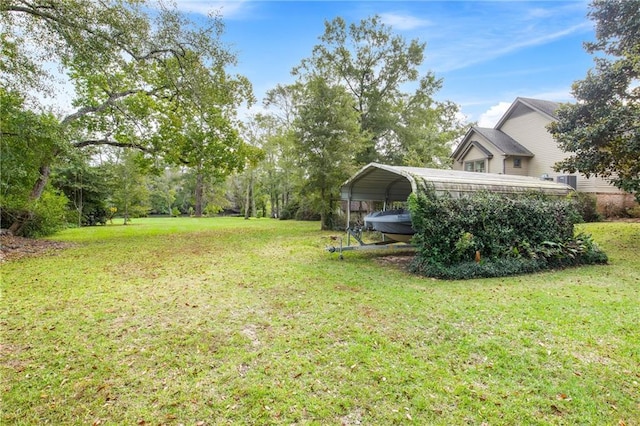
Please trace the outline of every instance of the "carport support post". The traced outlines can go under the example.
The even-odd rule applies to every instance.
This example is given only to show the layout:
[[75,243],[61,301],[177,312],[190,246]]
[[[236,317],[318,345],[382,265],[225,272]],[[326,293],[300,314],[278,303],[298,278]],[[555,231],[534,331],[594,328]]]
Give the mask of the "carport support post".
[[347,209],[346,207],[347,213],[347,245],[350,245],[350,231],[349,233],[350,225],[350,214],[351,204],[351,200],[350,196],[348,196],[347,201]]

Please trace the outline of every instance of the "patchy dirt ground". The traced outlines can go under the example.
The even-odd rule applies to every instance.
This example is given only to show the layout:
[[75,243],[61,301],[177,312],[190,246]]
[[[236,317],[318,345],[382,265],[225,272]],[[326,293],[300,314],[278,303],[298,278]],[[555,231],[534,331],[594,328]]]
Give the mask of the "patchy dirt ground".
[[414,253],[410,253],[408,254],[395,255],[381,256],[376,258],[376,261],[380,264],[386,266],[394,267],[406,271],[408,271],[411,263],[414,258]]
[[45,240],[40,240],[25,238],[4,234],[0,236],[0,263],[23,258],[44,255],[73,246],[72,244]]

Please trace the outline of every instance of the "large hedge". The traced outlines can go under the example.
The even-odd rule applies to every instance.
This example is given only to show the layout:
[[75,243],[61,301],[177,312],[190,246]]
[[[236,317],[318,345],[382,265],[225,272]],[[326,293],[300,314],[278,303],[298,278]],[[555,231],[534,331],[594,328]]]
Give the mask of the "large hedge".
[[487,192],[479,192],[466,197],[456,198],[446,195],[437,195],[433,189],[427,188],[419,194],[412,194],[409,199],[409,207],[416,232],[413,241],[419,248],[412,267],[414,272],[439,278],[456,279],[503,276],[534,272],[546,269],[596,263],[607,263],[607,257],[587,235],[574,235],[574,224],[583,220],[572,200],[547,197],[539,193],[516,196],[510,196]]

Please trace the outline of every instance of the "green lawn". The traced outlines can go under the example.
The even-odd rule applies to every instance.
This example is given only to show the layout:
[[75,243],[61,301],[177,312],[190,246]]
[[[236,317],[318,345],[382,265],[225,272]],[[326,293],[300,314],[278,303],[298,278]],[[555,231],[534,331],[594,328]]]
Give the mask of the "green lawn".
[[413,276],[394,266],[379,261],[380,253],[347,252],[343,261],[324,250],[332,233],[320,233],[318,223],[227,218],[136,219],[132,225],[71,229],[55,235],[54,240],[74,242],[74,247],[49,255],[2,264],[1,424],[195,425],[200,424],[411,424],[472,425],[555,424],[640,425],[640,223],[598,223],[579,226],[592,234],[609,255],[610,264],[526,276],[469,281],[440,281]]

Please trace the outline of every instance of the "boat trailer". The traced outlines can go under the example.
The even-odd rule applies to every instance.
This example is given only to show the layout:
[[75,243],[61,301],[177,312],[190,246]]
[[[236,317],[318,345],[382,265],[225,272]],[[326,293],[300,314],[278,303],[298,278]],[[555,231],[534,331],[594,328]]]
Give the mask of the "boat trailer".
[[[362,235],[364,230],[363,227],[352,228],[350,227],[346,229],[347,237],[346,246],[343,242],[343,236],[330,236],[331,240],[335,241],[339,244],[336,246],[330,246],[325,249],[331,253],[339,253],[339,258],[343,260],[343,252],[347,251],[374,250],[409,250],[417,248],[413,244],[391,240],[385,240],[369,243],[364,242]],[[359,244],[355,245],[351,245],[351,237]]]

